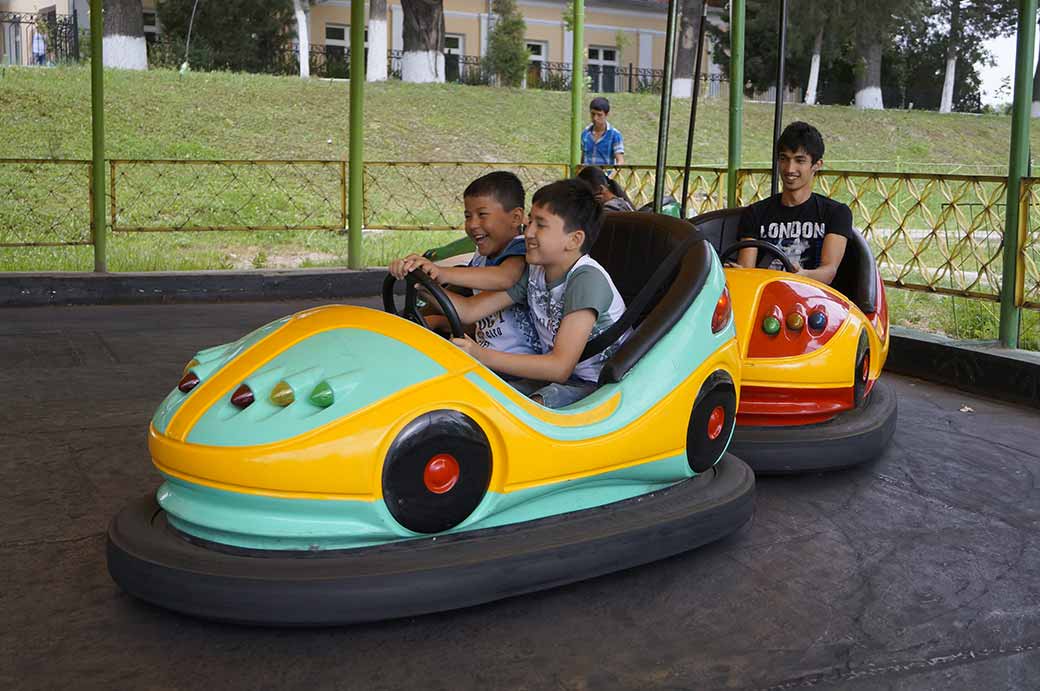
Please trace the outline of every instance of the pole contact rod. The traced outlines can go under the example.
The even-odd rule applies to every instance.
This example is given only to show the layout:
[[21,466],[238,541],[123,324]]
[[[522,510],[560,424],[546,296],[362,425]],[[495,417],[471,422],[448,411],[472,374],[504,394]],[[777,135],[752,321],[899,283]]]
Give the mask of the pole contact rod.
[[674,49],[678,11],[678,0],[669,0],[665,42],[664,69],[663,78],[655,175],[653,207],[654,213],[661,213],[665,181],[665,168],[667,160],[667,150],[670,119],[670,106],[674,68]]
[[699,98],[702,63],[702,55],[704,42],[707,11],[707,0],[702,2],[702,10],[696,47],[696,56],[693,76],[691,108],[688,132],[682,190],[680,217],[684,219],[688,218],[687,214],[689,181],[696,122],[697,109]]

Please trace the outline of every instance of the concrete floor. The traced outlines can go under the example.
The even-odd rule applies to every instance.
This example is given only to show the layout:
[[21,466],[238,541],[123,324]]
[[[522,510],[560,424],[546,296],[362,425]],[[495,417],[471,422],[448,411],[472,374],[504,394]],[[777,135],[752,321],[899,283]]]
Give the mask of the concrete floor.
[[310,304],[286,303],[6,309],[0,327],[0,688],[531,688],[592,689],[647,688],[1036,689],[1040,683],[1040,413],[889,375],[900,396],[900,420],[894,442],[880,462],[850,472],[759,480],[756,518],[731,538],[686,555],[571,586],[461,611],[350,628],[319,630],[267,630],[206,623],[145,605],[121,593],[107,575],[104,553],[106,523],[126,501],[154,489],[159,482],[149,463],[144,432],[154,408],[179,377],[183,365],[199,347],[229,341],[260,324]]

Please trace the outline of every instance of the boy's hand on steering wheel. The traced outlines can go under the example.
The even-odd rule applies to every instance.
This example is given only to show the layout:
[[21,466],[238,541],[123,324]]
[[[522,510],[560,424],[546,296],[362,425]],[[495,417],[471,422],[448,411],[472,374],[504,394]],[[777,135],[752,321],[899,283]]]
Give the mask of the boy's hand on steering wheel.
[[[417,254],[411,254],[400,260],[395,260],[391,265],[391,273],[398,278],[402,278],[413,270],[420,269],[432,279],[436,281],[440,273],[438,266],[430,260]],[[395,274],[395,269],[401,272]]]
[[471,338],[468,335],[464,338],[451,338],[452,343],[471,356],[479,361],[481,360],[480,354],[484,349]]

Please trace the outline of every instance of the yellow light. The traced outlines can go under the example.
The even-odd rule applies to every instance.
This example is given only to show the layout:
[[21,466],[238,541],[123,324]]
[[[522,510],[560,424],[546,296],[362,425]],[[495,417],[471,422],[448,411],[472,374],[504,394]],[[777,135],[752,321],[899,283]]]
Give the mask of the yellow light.
[[294,392],[291,386],[286,381],[280,381],[273,389],[270,395],[271,402],[279,406],[284,407],[289,405],[294,402],[295,398]]

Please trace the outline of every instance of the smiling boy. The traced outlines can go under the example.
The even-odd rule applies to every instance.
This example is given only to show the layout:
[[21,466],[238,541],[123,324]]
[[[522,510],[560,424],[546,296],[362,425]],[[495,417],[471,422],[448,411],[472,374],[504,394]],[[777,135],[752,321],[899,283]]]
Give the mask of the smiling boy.
[[[852,232],[852,213],[848,206],[812,191],[815,175],[823,165],[824,145],[822,136],[816,128],[804,122],[794,122],[786,127],[777,142],[777,154],[782,187],[781,193],[755,203],[745,209],[738,224],[739,238],[765,241],[777,246],[795,267],[798,274],[828,284],[832,282],[844,255],[847,242]],[[737,261],[740,266],[751,268],[756,265],[758,253],[756,247],[740,250]]]
[[593,392],[604,363],[623,341],[624,336],[601,353],[579,361],[586,344],[617,321],[625,311],[624,301],[605,269],[587,254],[598,235],[604,213],[591,188],[583,181],[570,179],[556,182],[539,189],[533,197],[529,222],[525,231],[527,267],[518,281],[506,291],[481,293],[470,298],[450,295],[463,322],[471,322],[514,304],[526,304],[542,345],[543,355],[516,354],[483,347],[470,339],[452,339],[455,344],[492,370],[522,379],[512,385],[547,407],[558,408],[571,404]]

